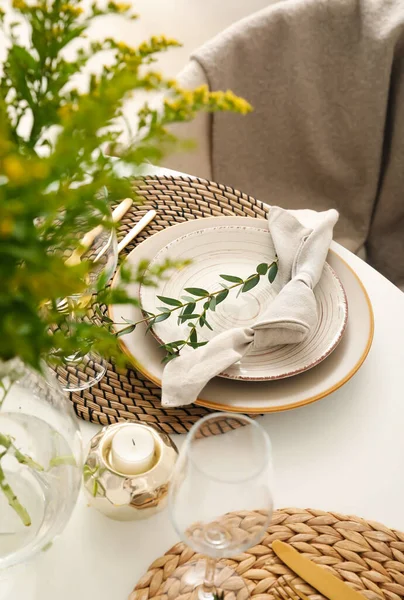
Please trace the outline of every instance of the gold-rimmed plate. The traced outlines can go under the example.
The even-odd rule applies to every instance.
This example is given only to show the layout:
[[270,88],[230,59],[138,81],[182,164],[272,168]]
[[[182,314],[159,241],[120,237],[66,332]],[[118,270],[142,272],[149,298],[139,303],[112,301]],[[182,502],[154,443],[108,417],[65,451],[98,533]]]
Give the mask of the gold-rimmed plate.
[[[340,387],[353,376],[363,363],[370,349],[373,337],[373,313],[369,298],[359,278],[349,266],[336,252],[331,250],[328,256],[327,261],[340,280],[345,290],[349,306],[349,320],[343,337],[338,346],[328,358],[310,370],[290,378],[277,381],[257,382],[240,381],[218,378],[211,380],[201,393],[196,403],[212,409],[252,413],[263,413],[287,410],[313,402],[331,393]],[[215,217],[188,221],[168,228],[152,236],[135,248],[127,258],[130,264],[135,266],[143,259],[152,260],[161,249],[179,237],[195,231],[214,226],[240,226],[262,228],[263,220],[246,217]],[[164,355],[153,336],[145,335],[146,325],[140,325],[131,333],[120,338],[122,348],[134,366],[153,382],[160,385],[164,366],[160,363]],[[140,308],[123,305],[109,307],[109,315],[115,323],[123,323],[116,326],[117,331],[126,326],[125,319],[136,321],[141,318]],[[130,294],[139,296],[139,286],[131,284]],[[119,280],[119,270],[114,280],[113,285]]]
[[[176,270],[167,278],[159,281],[157,288],[143,286],[140,290],[141,306],[149,313],[158,314],[162,303],[158,296],[179,299],[185,294],[187,288],[201,288],[211,292],[221,291],[222,273],[247,279],[261,262],[271,264],[277,256],[266,221],[262,221],[261,228],[237,225],[217,226],[195,231],[182,236],[165,246],[153,259],[151,266],[160,264],[168,259],[176,261],[188,258],[192,262],[180,270]],[[294,376],[314,367],[331,354],[341,340],[347,322],[348,310],[345,293],[342,284],[330,266],[326,262],[320,280],[314,291],[317,305],[318,322],[305,340],[298,344],[281,345],[263,350],[253,350],[239,361],[229,367],[218,376],[246,381],[268,381]],[[215,311],[209,311],[208,319],[211,329],[197,325],[197,335],[200,342],[209,341],[219,334],[230,329],[251,327],[258,322],[280,290],[277,277],[272,284],[263,276],[258,285],[246,293],[238,295],[239,289],[232,289],[224,302],[218,305]],[[186,339],[189,331],[188,322],[178,323],[174,313],[169,319],[156,323],[153,327],[153,332],[160,344]],[[199,301],[199,308],[195,312],[202,310],[203,301]]]

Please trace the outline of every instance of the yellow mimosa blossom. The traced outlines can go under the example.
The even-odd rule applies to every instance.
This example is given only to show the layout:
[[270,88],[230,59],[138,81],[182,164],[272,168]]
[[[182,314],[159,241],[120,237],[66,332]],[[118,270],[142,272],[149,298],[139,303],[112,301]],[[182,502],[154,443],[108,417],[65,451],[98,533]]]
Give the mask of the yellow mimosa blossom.
[[67,119],[72,113],[73,112],[73,108],[71,104],[67,103],[65,104],[59,108],[58,113],[59,117],[63,120]]
[[24,183],[27,179],[27,172],[25,166],[18,157],[12,155],[4,158],[2,162],[3,162],[3,169],[4,173],[8,178],[10,182],[15,183]]
[[82,8],[80,7],[76,7],[70,4],[65,4],[61,6],[61,11],[62,11],[69,14],[74,16],[78,16],[84,12]]
[[122,52],[127,52],[132,50],[126,43],[122,42],[117,42],[116,47]]
[[13,8],[19,10],[23,10],[27,8],[27,4],[26,4],[25,0],[13,0],[12,4]]
[[159,35],[161,36],[152,36],[151,39],[151,44],[154,46],[162,47],[175,46],[181,46],[180,42],[179,41],[173,38],[168,38],[163,35]]
[[0,238],[5,238],[9,236],[12,232],[13,228],[13,222],[11,218],[10,217],[6,217],[6,218],[0,220]]
[[131,4],[127,3],[117,3],[113,2],[111,4],[118,13],[124,13],[131,9]]

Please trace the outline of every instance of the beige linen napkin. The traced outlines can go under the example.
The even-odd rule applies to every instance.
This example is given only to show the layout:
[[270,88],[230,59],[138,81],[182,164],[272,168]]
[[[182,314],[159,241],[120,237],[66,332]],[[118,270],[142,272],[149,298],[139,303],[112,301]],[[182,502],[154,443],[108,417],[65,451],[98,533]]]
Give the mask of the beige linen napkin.
[[316,300],[313,291],[320,278],[332,238],[333,228],[338,219],[338,212],[332,209],[324,212],[308,210],[288,211],[278,207],[271,207],[269,211],[268,223],[278,260],[278,271],[277,278],[282,289],[256,324],[246,328],[235,328],[224,332],[215,337],[206,345],[195,350],[188,348],[183,354],[166,365],[163,375],[162,388],[162,404],[167,407],[187,405],[194,402],[203,388],[211,379],[242,358],[253,348],[260,350],[279,345],[299,343],[305,339],[317,322]]

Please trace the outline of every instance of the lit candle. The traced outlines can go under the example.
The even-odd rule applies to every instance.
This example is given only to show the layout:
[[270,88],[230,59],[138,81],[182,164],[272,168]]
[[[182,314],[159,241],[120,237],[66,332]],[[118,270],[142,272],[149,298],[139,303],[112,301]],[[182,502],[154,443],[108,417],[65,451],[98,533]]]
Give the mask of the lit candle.
[[144,473],[150,469],[154,460],[155,442],[152,433],[146,428],[136,424],[128,424],[120,429],[112,438],[110,455],[109,457],[111,466],[114,470],[124,474],[132,475]]

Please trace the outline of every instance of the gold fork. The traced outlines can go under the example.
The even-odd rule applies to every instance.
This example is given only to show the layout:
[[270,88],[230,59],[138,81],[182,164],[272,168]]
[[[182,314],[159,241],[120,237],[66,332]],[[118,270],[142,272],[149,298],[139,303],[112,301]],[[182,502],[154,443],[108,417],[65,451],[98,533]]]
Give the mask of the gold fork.
[[286,582],[281,579],[277,582],[279,587],[273,589],[274,595],[278,598],[282,600],[310,600],[304,593],[299,590],[289,581]]

